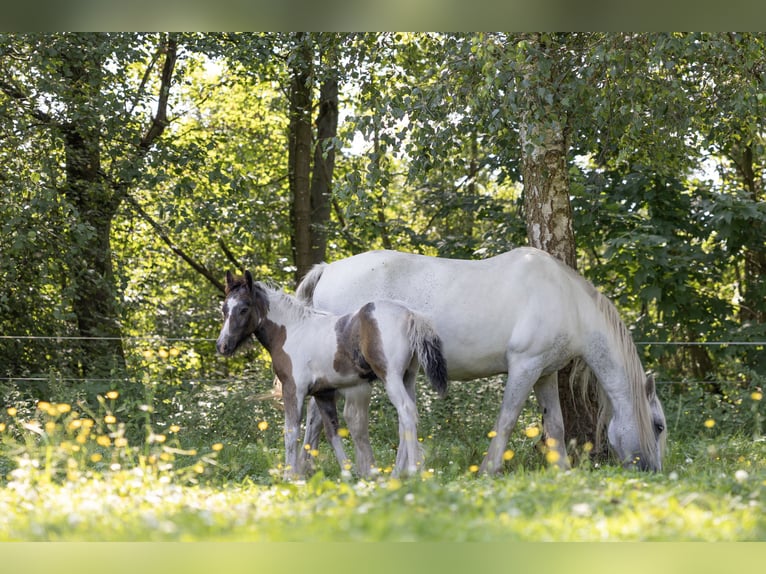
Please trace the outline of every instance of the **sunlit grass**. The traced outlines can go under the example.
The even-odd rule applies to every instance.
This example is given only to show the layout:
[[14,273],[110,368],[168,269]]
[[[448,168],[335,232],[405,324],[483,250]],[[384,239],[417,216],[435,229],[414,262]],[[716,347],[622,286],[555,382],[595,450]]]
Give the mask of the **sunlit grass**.
[[[119,391],[104,392],[95,411],[81,404],[40,401],[33,405],[7,406],[0,415],[0,540],[290,540],[315,541],[688,540],[766,540],[766,442],[760,434],[761,391],[744,390],[733,408],[710,405],[693,411],[685,394],[665,400],[671,436],[663,473],[642,473],[588,460],[591,444],[577,448],[577,465],[570,471],[558,470],[556,446],[544,438],[533,403],[524,411],[503,456],[504,472],[498,477],[480,476],[478,467],[496,431],[492,430],[501,387],[491,382],[481,387],[457,386],[445,402],[421,390],[420,440],[426,462],[416,478],[392,478],[398,436],[395,410],[374,396],[370,431],[379,468],[372,480],[358,480],[349,465],[339,468],[326,442],[310,453],[319,472],[304,481],[285,480],[281,410],[256,408],[257,414],[229,420],[220,435],[179,416],[170,421],[159,419],[150,406],[140,409],[144,432],[140,439],[126,433],[126,413]],[[244,414],[253,406],[234,393],[230,399]],[[347,451],[353,453],[352,439],[342,432]]]

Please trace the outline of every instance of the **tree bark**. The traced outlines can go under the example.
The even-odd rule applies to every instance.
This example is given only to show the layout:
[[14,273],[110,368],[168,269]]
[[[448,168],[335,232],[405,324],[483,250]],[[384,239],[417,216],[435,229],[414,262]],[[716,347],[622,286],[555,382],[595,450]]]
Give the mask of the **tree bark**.
[[80,344],[81,354],[80,361],[83,374],[105,376],[125,370],[125,359],[122,347],[118,293],[113,271],[110,246],[111,224],[120,203],[119,199],[110,187],[104,184],[101,175],[100,140],[100,123],[95,102],[101,87],[101,61],[76,53],[72,44],[72,50],[63,57],[63,77],[69,81],[67,92],[67,117],[71,119],[63,127],[65,158],[65,183],[61,191],[77,210],[78,222],[73,226],[70,247],[73,251],[70,284],[73,310],[76,317],[79,335],[83,338]]
[[[766,272],[766,247],[763,234],[753,234],[754,239],[750,244],[743,247],[744,270],[743,281],[741,286],[742,300],[739,317],[742,323],[762,323],[766,321],[766,280],[764,276]],[[757,202],[761,201],[763,197],[762,177],[757,167],[752,144],[748,144],[739,149],[734,149],[731,153],[734,161],[750,200]]]
[[328,76],[323,80],[320,90],[319,112],[317,119],[317,141],[314,151],[314,161],[310,195],[311,203],[311,224],[310,228],[311,254],[311,264],[322,263],[326,259],[327,237],[327,225],[330,219],[331,208],[332,182],[335,160],[335,151],[333,140],[337,136],[338,114],[338,81],[332,68],[335,62],[329,61],[327,70]]
[[[576,270],[576,250],[569,193],[569,180],[567,160],[568,146],[565,115],[557,101],[553,55],[538,35],[533,35],[529,40],[530,49],[522,70],[525,89],[522,98],[522,110],[520,126],[524,204],[529,244],[550,253]],[[571,364],[559,371],[558,379],[559,395],[567,438],[576,440],[579,445],[587,443],[596,444],[597,412],[597,394],[593,388],[586,402],[579,392],[572,393],[569,382],[572,366]]]
[[312,266],[311,197],[310,181],[311,167],[311,145],[312,137],[311,114],[313,76],[312,62],[313,56],[313,47],[307,33],[299,33],[298,38],[298,45],[292,67],[289,106],[289,128],[288,175],[291,194],[291,216],[292,228],[291,241],[295,268],[295,284],[297,285]]

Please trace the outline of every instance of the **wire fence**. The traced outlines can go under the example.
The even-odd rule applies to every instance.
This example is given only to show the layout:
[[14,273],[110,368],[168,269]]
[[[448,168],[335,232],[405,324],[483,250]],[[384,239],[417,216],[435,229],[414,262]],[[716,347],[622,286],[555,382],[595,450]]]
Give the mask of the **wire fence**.
[[[120,341],[124,343],[152,343],[156,344],[175,343],[183,343],[192,346],[200,344],[210,344],[216,342],[215,338],[166,337],[157,335],[152,335],[117,337],[61,336],[39,335],[0,335],[0,340],[31,341]],[[757,350],[766,350],[766,341],[636,341],[636,347],[662,346],[689,347],[697,346],[726,348],[731,347],[753,347]],[[37,375],[0,377],[0,381],[11,382],[46,382],[52,379],[63,382],[72,383],[126,383],[135,380],[129,377],[112,377],[108,378],[88,377],[70,377],[54,374],[47,376]],[[667,385],[672,384],[679,385],[711,385],[742,384],[741,380],[730,379],[710,380],[680,379],[682,380],[656,380],[657,384]],[[176,377],[174,381],[182,383],[218,385],[230,383],[234,380],[242,380],[242,376],[234,376],[227,378],[212,378],[198,377],[184,378]]]

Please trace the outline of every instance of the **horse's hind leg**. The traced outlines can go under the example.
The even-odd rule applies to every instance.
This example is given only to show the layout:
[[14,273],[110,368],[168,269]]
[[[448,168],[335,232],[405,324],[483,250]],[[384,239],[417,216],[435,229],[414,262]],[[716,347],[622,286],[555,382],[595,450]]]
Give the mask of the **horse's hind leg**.
[[417,435],[417,415],[416,404],[413,400],[402,379],[393,375],[389,375],[385,382],[385,387],[389,397],[397,411],[399,423],[399,436],[400,440],[394,472],[395,476],[407,474],[412,475],[416,474],[422,465],[423,459]]
[[[413,405],[417,408],[416,381],[419,365],[417,361],[413,359],[413,361],[404,376],[403,380],[405,389]],[[408,457],[411,456],[410,451],[412,449],[406,447],[404,441],[400,439],[400,444],[397,453],[395,468],[403,469],[408,467],[409,462]],[[422,464],[424,457],[421,442],[417,441],[417,452],[414,459],[414,463],[416,467]],[[400,427],[400,437],[402,431]]]
[[345,402],[344,411],[344,418],[351,434],[355,447],[356,461],[355,465],[357,473],[363,477],[368,477],[375,466],[375,461],[370,442],[369,431],[369,408],[372,390],[370,384],[366,382],[355,386],[344,389]]
[[568,469],[570,466],[566,451],[563,419],[559,397],[557,371],[548,375],[541,377],[534,386],[535,394],[542,414],[544,435],[547,447],[558,454],[556,464],[563,469]]

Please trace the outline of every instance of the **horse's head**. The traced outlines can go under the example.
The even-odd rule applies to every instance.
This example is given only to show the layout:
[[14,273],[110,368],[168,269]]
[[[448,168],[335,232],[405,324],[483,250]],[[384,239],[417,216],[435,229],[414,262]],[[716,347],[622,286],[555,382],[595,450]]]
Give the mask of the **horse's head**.
[[625,467],[656,471],[661,471],[667,435],[666,421],[663,409],[656,392],[654,377],[650,374],[645,377],[644,388],[645,395],[636,400],[646,400],[646,417],[640,416],[636,417],[634,412],[616,410],[608,426],[608,436],[610,444],[619,459]]
[[222,308],[224,324],[216,342],[216,348],[221,355],[230,356],[254,333],[263,319],[268,305],[264,291],[261,286],[254,282],[250,271],[245,271],[244,277],[235,278],[229,270],[226,274],[226,296]]

